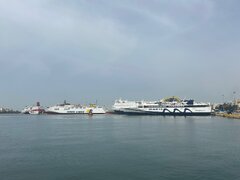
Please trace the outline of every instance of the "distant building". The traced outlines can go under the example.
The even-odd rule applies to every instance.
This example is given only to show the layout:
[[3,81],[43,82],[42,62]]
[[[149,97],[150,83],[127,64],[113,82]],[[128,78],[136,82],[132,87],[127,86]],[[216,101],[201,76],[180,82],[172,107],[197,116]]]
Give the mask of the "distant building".
[[211,105],[213,110],[217,109],[220,105],[220,103],[215,103]]
[[239,109],[240,107],[240,99],[237,99],[235,102],[235,103],[238,107]]
[[18,113],[18,111],[14,111],[14,110],[7,108],[0,107],[0,113]]

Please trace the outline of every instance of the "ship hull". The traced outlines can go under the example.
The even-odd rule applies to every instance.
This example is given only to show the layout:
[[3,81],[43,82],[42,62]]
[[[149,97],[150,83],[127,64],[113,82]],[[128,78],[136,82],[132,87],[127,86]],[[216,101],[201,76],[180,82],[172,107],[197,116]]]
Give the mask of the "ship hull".
[[154,115],[171,116],[207,116],[211,115],[211,109],[210,107],[206,107],[204,108],[199,109],[195,108],[179,108],[181,109],[173,108],[165,108],[161,110],[158,111],[158,110],[153,111],[148,109],[130,108],[126,108],[118,110],[114,110],[114,113],[118,114],[135,115]]
[[[87,108],[83,109],[79,108],[80,109],[74,108],[73,109],[63,110],[65,109],[53,110],[48,109],[45,113],[49,114],[53,114],[68,115],[73,114],[77,115],[84,114],[104,114],[106,113],[104,109],[100,108]],[[54,109],[53,107],[52,109]]]
[[195,113],[171,113],[155,112],[134,112],[126,111],[128,112],[124,111],[114,111],[114,114],[118,114],[133,115],[152,115],[167,116],[209,116],[213,113],[209,112]]
[[[90,114],[88,113],[81,113],[83,112],[79,113],[69,113],[65,112],[67,113],[63,112],[46,112],[44,113],[48,114],[52,115],[50,114],[55,115],[75,115],[86,114]],[[105,112],[101,112],[103,113],[91,113],[94,114],[105,114]]]

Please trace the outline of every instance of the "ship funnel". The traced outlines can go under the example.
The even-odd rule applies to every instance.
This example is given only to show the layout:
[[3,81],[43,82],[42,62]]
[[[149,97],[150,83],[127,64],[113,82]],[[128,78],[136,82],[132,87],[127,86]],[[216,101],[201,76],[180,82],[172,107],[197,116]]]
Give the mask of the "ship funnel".
[[40,106],[40,102],[37,102],[37,106]]

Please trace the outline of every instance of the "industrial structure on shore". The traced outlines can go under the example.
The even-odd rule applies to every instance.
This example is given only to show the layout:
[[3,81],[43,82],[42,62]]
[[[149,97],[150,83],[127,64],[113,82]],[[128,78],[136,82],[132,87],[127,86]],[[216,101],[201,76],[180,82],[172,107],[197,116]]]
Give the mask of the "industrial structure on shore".
[[0,114],[4,114],[17,113],[21,113],[18,111],[16,111],[9,108],[0,107]]

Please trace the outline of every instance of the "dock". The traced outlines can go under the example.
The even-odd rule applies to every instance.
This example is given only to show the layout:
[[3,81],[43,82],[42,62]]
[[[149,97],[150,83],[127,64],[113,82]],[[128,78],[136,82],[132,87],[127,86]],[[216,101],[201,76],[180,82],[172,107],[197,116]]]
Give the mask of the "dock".
[[215,113],[216,117],[217,116],[228,118],[240,119],[240,113]]

